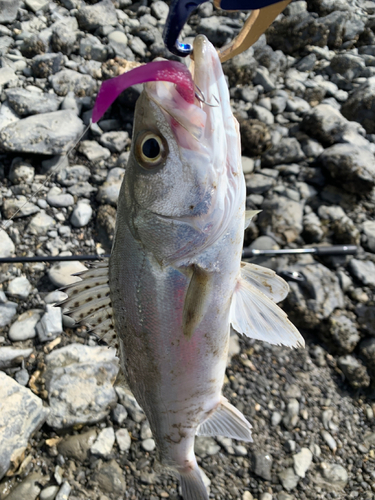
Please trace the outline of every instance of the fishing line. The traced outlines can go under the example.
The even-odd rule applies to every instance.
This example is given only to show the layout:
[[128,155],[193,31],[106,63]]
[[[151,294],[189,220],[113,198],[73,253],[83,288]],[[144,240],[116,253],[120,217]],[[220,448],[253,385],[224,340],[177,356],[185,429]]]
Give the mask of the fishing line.
[[92,124],[91,118],[90,121],[73,145],[69,148],[67,152],[62,155],[61,156],[57,164],[53,167],[43,183],[37,190],[37,191],[28,198],[12,215],[9,219],[1,223],[0,229],[6,232],[6,231],[10,226],[17,214],[29,203],[36,198],[36,197],[43,189],[50,180],[53,175],[57,173],[65,159],[69,157],[70,153],[75,149],[81,140],[87,132]]

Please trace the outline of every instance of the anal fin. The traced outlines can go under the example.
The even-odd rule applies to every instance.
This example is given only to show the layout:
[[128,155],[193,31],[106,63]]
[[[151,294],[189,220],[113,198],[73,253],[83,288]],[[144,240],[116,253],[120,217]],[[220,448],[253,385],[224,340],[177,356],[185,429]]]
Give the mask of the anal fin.
[[221,436],[228,437],[248,442],[252,442],[251,431],[252,426],[245,418],[243,414],[239,410],[229,403],[226,398],[222,397],[221,402],[211,415],[199,427],[197,431],[197,435],[212,436]]

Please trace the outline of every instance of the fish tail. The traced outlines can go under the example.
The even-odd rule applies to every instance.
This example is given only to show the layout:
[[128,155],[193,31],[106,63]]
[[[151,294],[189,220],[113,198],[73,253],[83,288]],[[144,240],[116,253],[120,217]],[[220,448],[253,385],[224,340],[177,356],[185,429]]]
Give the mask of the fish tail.
[[201,474],[198,466],[196,462],[192,468],[186,468],[185,471],[179,470],[181,485],[182,492],[182,496],[184,500],[209,500],[209,498],[206,487],[203,482]]

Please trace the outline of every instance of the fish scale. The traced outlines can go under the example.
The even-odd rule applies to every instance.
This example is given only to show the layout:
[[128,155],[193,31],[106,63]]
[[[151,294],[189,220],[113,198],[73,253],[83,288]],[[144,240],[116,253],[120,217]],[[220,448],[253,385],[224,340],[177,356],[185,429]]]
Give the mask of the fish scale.
[[[209,500],[194,453],[195,435],[224,436],[251,442],[251,423],[222,395],[231,327],[240,335],[290,347],[303,346],[303,339],[276,302],[283,300],[288,292],[288,285],[271,270],[241,262],[244,229],[257,212],[245,213],[246,190],[241,161],[241,152],[238,123],[231,112],[229,94],[217,52],[205,37],[200,35],[194,41],[194,61],[190,68],[194,82],[209,100],[214,96],[219,105],[214,107],[196,100],[194,104],[185,101],[171,81],[171,69],[168,82],[150,82],[151,69],[143,92],[136,104],[132,146],[118,201],[115,235],[110,259],[80,275],[83,281],[68,287],[66,305],[76,307],[68,313],[75,319],[94,327],[93,332],[108,343],[117,347],[125,380],[148,418],[161,463],[179,475],[184,500]],[[110,297],[92,300],[108,288]],[[143,146],[150,138],[154,141],[151,148]],[[146,151],[154,151],[152,158],[146,155]],[[134,73],[128,80],[134,82]]]

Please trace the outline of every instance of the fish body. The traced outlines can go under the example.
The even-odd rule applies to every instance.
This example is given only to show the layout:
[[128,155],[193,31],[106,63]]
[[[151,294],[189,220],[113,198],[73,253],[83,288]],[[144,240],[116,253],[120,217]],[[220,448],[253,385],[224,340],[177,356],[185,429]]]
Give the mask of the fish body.
[[[284,298],[288,290],[287,284],[272,271],[241,262],[244,229],[247,217],[245,210],[246,187],[241,165],[241,151],[238,124],[231,111],[228,90],[216,50],[201,34],[194,41],[194,61],[191,69],[195,83],[204,99],[187,102],[171,82],[148,82],[136,106],[132,146],[118,202],[115,236],[108,268],[103,264],[83,275],[84,281],[69,287],[66,307],[73,307],[71,316],[88,324],[107,342],[118,345],[123,372],[132,392],[148,418],[161,463],[179,473],[184,500],[207,500],[208,496],[201,478],[194,453],[195,434],[221,435],[251,442],[251,424],[221,394],[225,372],[231,326],[239,333],[273,343],[294,346],[304,343],[298,332],[275,303]],[[84,287],[85,279],[91,288]]]

